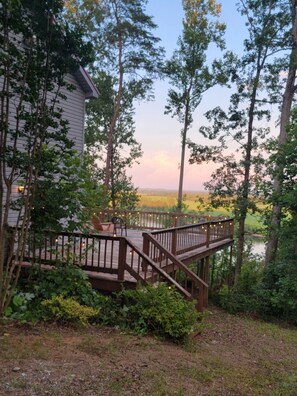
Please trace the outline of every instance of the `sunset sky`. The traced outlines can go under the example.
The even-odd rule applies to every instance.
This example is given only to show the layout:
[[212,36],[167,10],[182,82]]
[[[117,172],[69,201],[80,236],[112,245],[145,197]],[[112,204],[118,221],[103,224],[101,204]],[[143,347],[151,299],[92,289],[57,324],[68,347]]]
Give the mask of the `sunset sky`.
[[[168,88],[168,83],[164,81],[158,81],[155,85],[155,101],[147,103],[142,102],[136,106],[136,138],[141,143],[144,154],[140,161],[140,165],[135,165],[129,173],[133,175],[133,182],[136,187],[164,188],[177,190],[179,175],[180,151],[180,138],[181,124],[164,113]],[[147,14],[153,16],[158,28],[155,34],[160,37],[169,59],[176,46],[178,37],[181,33],[183,13],[181,0],[148,0]],[[240,54],[242,50],[242,43],[245,33],[244,19],[236,12],[236,0],[221,0],[222,6],[222,20],[227,23],[227,32],[226,37],[227,47]],[[213,88],[205,94],[199,107],[194,114],[194,122],[189,135],[195,142],[201,142],[202,138],[198,132],[198,128],[204,123],[203,114],[208,110],[223,103],[228,104],[229,92],[221,88]],[[203,183],[208,180],[211,172],[215,169],[213,165],[191,165],[187,164],[185,169],[184,190],[204,190]],[[210,56],[216,56],[213,48]]]

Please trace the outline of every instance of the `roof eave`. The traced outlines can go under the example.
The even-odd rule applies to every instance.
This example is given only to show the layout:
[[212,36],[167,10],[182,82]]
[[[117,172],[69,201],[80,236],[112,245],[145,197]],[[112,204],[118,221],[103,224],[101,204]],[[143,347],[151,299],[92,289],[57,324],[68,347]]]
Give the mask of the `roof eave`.
[[78,70],[74,73],[74,75],[81,87],[85,94],[85,98],[88,99],[95,99],[99,97],[99,92],[97,88],[88,73],[84,68],[80,66]]

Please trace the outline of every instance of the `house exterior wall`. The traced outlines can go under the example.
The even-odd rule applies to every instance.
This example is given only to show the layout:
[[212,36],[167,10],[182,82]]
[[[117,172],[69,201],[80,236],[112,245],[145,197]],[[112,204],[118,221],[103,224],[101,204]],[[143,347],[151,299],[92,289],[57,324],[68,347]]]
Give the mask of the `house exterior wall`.
[[[60,105],[63,109],[62,119],[69,121],[69,132],[68,137],[73,141],[79,156],[81,156],[83,152],[84,140],[84,131],[85,109],[85,102],[86,96],[80,85],[74,75],[67,75],[65,79],[67,83],[69,83],[76,87],[74,90],[70,91],[65,88],[62,89],[62,93],[68,98],[65,100],[60,100]],[[11,210],[9,212],[8,224],[12,226],[16,224],[19,213]],[[10,127],[14,128],[16,125],[14,108],[10,109],[9,119]],[[17,187],[17,182],[13,186],[12,198],[16,198],[18,194]],[[0,90],[2,89],[3,83],[0,77]],[[54,94],[49,94],[49,101],[53,95]],[[20,138],[19,148],[22,144],[21,139]],[[3,206],[5,201],[5,195],[4,199]]]
[[67,83],[70,83],[76,87],[75,91],[66,91],[65,94],[68,98],[63,103],[63,110],[64,108],[63,118],[69,121],[69,137],[74,143],[79,156],[83,153],[84,139],[84,132],[85,110],[85,94],[78,83],[73,75],[68,75],[66,78]]

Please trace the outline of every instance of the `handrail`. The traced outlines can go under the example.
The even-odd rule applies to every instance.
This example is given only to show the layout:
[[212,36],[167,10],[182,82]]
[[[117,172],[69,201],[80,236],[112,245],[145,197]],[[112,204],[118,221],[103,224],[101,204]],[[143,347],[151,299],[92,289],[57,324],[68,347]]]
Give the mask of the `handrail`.
[[107,222],[114,216],[121,216],[128,228],[141,229],[148,229],[152,230],[169,228],[189,224],[196,224],[204,221],[224,219],[226,217],[214,217],[203,215],[187,213],[182,213],[170,212],[134,210],[114,209],[105,208],[97,211],[94,214],[99,217],[101,222]]
[[[191,294],[185,289],[174,279],[165,271],[156,264],[153,260],[124,237],[122,237],[130,248],[131,249],[129,253],[130,257],[130,260],[126,258],[125,265],[125,269],[134,277],[138,280],[145,284],[149,284],[151,279],[155,281],[155,272],[168,283],[173,286],[182,294],[188,299],[192,299]],[[133,267],[133,255],[135,254],[139,255],[137,259],[139,263],[137,272]]]
[[[147,256],[130,241],[125,237],[117,237],[105,235],[78,233],[80,232],[67,233],[69,232],[43,233],[37,241],[34,231],[27,243],[27,250],[24,261],[32,261],[49,265],[58,260],[61,261],[65,260],[74,265],[79,264],[82,269],[105,273],[116,274],[118,281],[123,282],[125,269],[137,281],[146,284],[156,280],[163,281],[173,286],[187,299],[192,299],[191,294],[185,289],[174,279]],[[119,249],[114,249],[117,243]],[[135,256],[137,256],[137,263],[135,263]]]
[[233,240],[233,219],[226,219],[207,222],[202,222],[198,224],[181,226],[162,230],[152,231],[151,233],[160,244],[165,247],[170,252],[175,255],[179,255],[199,248],[204,246],[208,247],[213,243],[219,242],[223,240]]
[[48,231],[43,234],[31,231],[28,236],[24,261],[31,261],[46,264],[50,264],[57,260],[80,265],[82,269],[102,273],[109,273],[112,277],[116,277],[118,282],[126,281],[125,270],[136,280],[144,284],[162,281],[174,286],[188,299],[195,298],[197,289],[199,293],[198,304],[199,311],[203,309],[204,303],[207,299],[206,291],[208,287],[207,283],[193,272],[176,257],[185,253],[204,246],[208,247],[217,242],[224,240],[228,243],[233,241],[233,219],[219,219],[210,221],[204,221],[197,224],[183,225],[174,228],[170,228],[143,233],[143,252],[126,238],[109,235],[75,232],[62,232]]
[[[183,281],[185,285],[182,289],[186,289],[188,284],[191,283],[191,292],[192,298],[195,298],[194,293],[195,285],[199,292],[198,303],[198,310],[202,311],[205,305],[205,296],[208,284],[193,272],[184,264],[156,240],[152,233],[143,233],[144,243],[144,250],[147,256],[149,256],[151,252],[158,252],[157,256],[160,258],[158,261],[161,269],[165,271],[170,271],[175,278],[178,270],[182,271],[183,275],[185,277]],[[154,247],[150,248],[150,243]]]

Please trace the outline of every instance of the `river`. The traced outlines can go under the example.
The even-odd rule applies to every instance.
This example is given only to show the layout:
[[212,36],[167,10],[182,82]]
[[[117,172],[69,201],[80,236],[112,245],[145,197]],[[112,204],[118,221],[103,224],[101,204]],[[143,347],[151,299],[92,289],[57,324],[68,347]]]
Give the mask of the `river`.
[[264,239],[263,239],[259,237],[253,237],[252,239],[251,237],[252,243],[252,251],[254,254],[258,254],[262,256],[264,256],[265,252],[265,243]]

